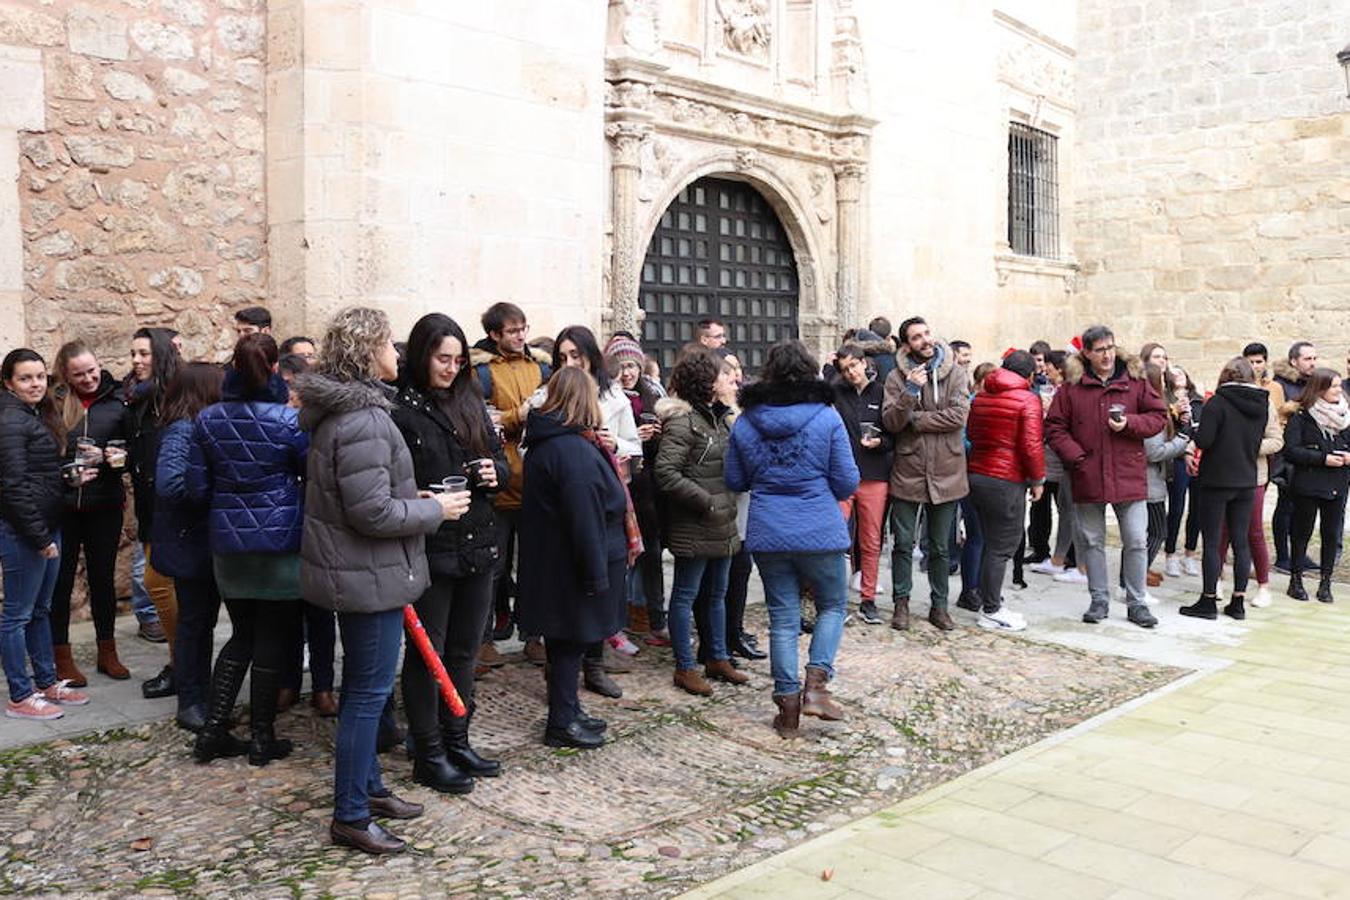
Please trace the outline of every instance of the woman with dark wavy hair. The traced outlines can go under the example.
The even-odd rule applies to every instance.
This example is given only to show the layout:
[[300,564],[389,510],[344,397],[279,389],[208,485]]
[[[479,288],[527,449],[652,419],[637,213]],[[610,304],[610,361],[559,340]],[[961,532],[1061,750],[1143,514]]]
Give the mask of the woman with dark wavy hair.
[[[851,541],[838,503],[854,494],[860,479],[846,429],[834,406],[831,388],[818,378],[819,365],[800,341],[787,341],[770,349],[759,381],[741,391],[742,414],[732,429],[725,467],[725,484],[733,491],[751,491],[746,538],[763,582],[770,619],[770,657],[776,707],[775,730],[784,738],[796,736],[801,714],[832,720],[843,719],[844,713],[827,688],[842,633],[848,586],[847,555]],[[803,582],[811,588],[817,613],[811,641],[804,690],[798,679],[797,642],[801,626],[800,592]]]
[[469,793],[476,778],[500,775],[500,762],[480,756],[469,743],[469,727],[474,711],[475,663],[492,608],[492,578],[498,556],[493,499],[508,475],[507,461],[472,368],[467,364],[468,343],[460,326],[450,317],[435,312],[419,319],[409,335],[402,380],[392,416],[410,451],[418,486],[437,487],[448,477],[465,477],[472,494],[468,511],[459,519],[444,522],[425,541],[431,583],[414,605],[428,635],[467,708],[466,716],[455,716],[443,707],[435,681],[419,653],[406,653],[402,673],[403,696],[413,748],[413,780],[444,793]]

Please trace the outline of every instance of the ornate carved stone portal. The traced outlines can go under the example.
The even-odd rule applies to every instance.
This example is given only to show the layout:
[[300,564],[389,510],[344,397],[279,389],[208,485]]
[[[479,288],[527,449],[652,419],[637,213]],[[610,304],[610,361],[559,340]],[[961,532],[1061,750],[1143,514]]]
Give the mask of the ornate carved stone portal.
[[[748,183],[765,199],[781,224],[793,254],[797,276],[798,332],[818,351],[837,338],[839,329],[853,325],[860,305],[863,229],[866,219],[861,208],[873,120],[866,116],[867,90],[857,23],[849,0],[792,0],[785,6],[765,0],[610,0],[607,56],[606,133],[609,142],[611,191],[607,328],[639,331],[643,314],[638,301],[642,263],[662,215],[688,185],[705,175]],[[815,31],[819,23],[833,23],[823,42]]]

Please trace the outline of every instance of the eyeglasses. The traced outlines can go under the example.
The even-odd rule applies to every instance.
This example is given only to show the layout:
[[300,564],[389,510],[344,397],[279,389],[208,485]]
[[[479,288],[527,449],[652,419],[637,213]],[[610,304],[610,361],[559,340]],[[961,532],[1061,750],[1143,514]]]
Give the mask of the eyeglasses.
[[1094,353],[1106,353],[1115,351],[1115,345],[1108,345],[1104,346],[1099,346],[1091,349],[1087,352]]
[[529,328],[528,324],[522,324],[518,326],[510,327],[504,329],[504,333],[510,335],[522,335],[528,332]]

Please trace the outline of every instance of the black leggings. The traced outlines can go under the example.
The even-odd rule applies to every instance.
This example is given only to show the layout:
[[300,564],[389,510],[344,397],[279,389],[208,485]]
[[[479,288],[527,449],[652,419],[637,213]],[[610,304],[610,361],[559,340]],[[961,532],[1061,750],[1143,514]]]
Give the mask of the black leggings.
[[1167,506],[1165,501],[1150,501],[1147,506],[1148,516],[1148,526],[1146,548],[1146,567],[1151,567],[1164,542],[1168,528],[1167,513]]
[[309,659],[311,688],[314,693],[331,692],[334,687],[334,666],[336,639],[336,619],[335,612],[301,601],[302,616],[297,619],[293,633],[288,636],[286,664],[283,674],[283,687],[299,692],[302,686],[303,675],[304,647],[307,643],[310,651]]
[[1343,498],[1323,498],[1294,494],[1292,503],[1290,560],[1292,572],[1302,574],[1302,565],[1313,530],[1315,520],[1320,516],[1320,564],[1323,577],[1329,577],[1334,567],[1336,554],[1342,532]]
[[121,537],[123,517],[122,508],[111,509],[67,510],[62,521],[62,549],[58,576],[51,603],[50,626],[53,645],[69,644],[70,604],[81,546],[84,550],[90,607],[98,641],[114,638],[116,603],[114,583],[117,552]]
[[[1215,595],[1223,563],[1224,549],[1222,542],[1223,530],[1226,523],[1228,535],[1243,535],[1248,526],[1256,487],[1238,488],[1210,488],[1201,486],[1199,494],[1199,509],[1203,539],[1203,556],[1202,561],[1203,583],[1202,592],[1206,597]],[[1250,542],[1236,539],[1233,543],[1234,595],[1246,593],[1251,569]]]
[[223,601],[228,611],[232,627],[231,635],[216,659],[226,659],[242,664],[279,673],[284,666],[289,637],[297,626],[301,612],[299,600],[283,600],[227,598]]
[[[415,609],[429,638],[466,708],[471,708],[474,700],[474,669],[485,625],[493,608],[493,572],[487,571],[462,578],[433,575],[430,586],[415,603]],[[443,709],[438,686],[417,648],[410,641],[405,655],[401,679],[406,717],[415,742],[420,750],[425,744],[435,744],[439,723],[451,719],[448,709]]]

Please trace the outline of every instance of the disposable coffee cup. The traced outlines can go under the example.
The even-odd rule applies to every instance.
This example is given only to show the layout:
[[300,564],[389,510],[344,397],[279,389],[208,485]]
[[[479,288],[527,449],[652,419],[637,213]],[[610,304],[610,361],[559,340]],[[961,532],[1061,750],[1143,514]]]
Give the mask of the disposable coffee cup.
[[639,415],[638,420],[638,424],[656,424],[659,420],[659,418],[655,413],[645,412]]
[[862,432],[862,436],[869,439],[880,439],[882,435],[881,429],[876,425],[872,423],[868,423],[863,426]]
[[127,454],[125,441],[114,439],[107,442],[105,448],[105,456],[110,467],[115,469],[119,469],[125,466]]
[[1123,419],[1125,412],[1125,405],[1116,403],[1109,406],[1108,411],[1110,418],[1117,420]]
[[88,437],[81,437],[76,440],[76,446],[82,462],[88,465],[96,465],[99,457],[99,448],[97,442]]
[[477,485],[481,483],[482,479],[483,464],[493,462],[492,458],[479,458],[465,462],[465,469],[466,475],[470,483]]
[[442,481],[431,485],[430,490],[439,493],[454,493],[466,491],[468,488],[468,479],[463,476],[448,476]]
[[65,464],[61,468],[61,474],[66,484],[73,487],[79,487],[83,482],[83,478],[86,466],[83,463],[78,461]]

